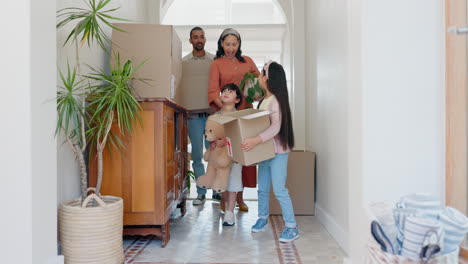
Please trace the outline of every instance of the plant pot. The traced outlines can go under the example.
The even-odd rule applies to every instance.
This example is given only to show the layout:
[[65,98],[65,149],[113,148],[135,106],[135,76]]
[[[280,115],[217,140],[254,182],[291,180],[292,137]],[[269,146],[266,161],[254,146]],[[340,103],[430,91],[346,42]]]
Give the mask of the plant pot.
[[[60,206],[59,211],[59,230],[62,249],[62,253],[65,257],[65,264],[88,264],[92,263],[109,264],[121,264],[124,262],[123,247],[123,202],[122,198],[111,196],[103,196],[99,197],[94,194],[90,194],[82,204],[81,199],[77,199],[63,202]],[[97,201],[97,206],[92,207],[93,200]]]

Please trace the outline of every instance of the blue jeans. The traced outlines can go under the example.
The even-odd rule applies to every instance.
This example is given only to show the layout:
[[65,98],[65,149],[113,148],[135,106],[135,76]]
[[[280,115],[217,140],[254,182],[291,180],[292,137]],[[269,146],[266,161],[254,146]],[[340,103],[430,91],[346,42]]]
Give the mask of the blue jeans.
[[[195,118],[188,118],[188,134],[191,142],[192,148],[191,152],[193,163],[192,165],[196,178],[205,174],[205,169],[203,163],[202,164],[203,154],[204,132],[207,119],[206,117],[199,117]],[[197,187],[197,194],[206,195],[207,190],[198,186]],[[209,147],[209,143],[205,140],[205,146]]]
[[297,225],[292,204],[288,190],[285,185],[287,177],[288,153],[276,154],[274,158],[264,161],[259,163],[258,176],[258,214],[259,218],[267,219],[269,215],[269,199],[270,185],[273,184],[273,192],[281,207],[283,215],[283,219],[286,227],[292,228],[296,228]]

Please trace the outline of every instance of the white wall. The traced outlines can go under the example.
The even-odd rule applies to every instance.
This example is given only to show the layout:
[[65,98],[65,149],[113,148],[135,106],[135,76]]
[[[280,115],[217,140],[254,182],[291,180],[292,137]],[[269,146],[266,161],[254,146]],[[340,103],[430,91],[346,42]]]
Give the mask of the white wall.
[[347,114],[348,103],[347,64],[348,49],[347,34],[347,0],[323,0],[321,1],[306,1],[306,43],[308,43],[306,50],[306,87],[307,103],[306,114],[306,143],[308,150],[317,152],[317,190],[316,213],[319,219],[344,250],[348,251],[348,173],[348,140],[347,135],[348,131]]
[[[8,25],[13,21],[17,21],[16,27],[5,27],[4,35],[9,36],[9,41],[0,41],[0,48],[5,51],[0,65],[4,88],[2,90],[3,98],[11,98],[4,101],[0,106],[1,119],[3,124],[0,130],[0,135],[3,141],[1,158],[2,170],[2,186],[9,186],[0,192],[0,199],[3,203],[3,211],[9,213],[10,217],[0,217],[1,226],[8,227],[3,230],[3,238],[0,243],[3,252],[9,252],[3,256],[6,257],[5,263],[32,263],[32,196],[31,192],[32,188],[31,170],[32,164],[31,127],[31,96],[30,85],[31,81],[30,62],[30,19],[29,15],[30,3],[23,1],[10,1],[3,3],[3,8],[10,11],[0,17],[1,24]],[[16,202],[6,202],[12,200]],[[27,243],[18,243],[22,241]]]
[[[350,150],[349,154],[350,168],[350,224],[351,258],[354,263],[363,263],[364,245],[368,232],[369,222],[365,214],[365,207],[369,201],[383,201],[394,203],[403,195],[414,192],[429,192],[443,200],[444,166],[444,114],[443,29],[443,2],[435,0],[396,1],[368,0],[354,0],[350,5],[350,12],[353,17],[350,23],[349,32],[355,34],[350,39],[350,68],[354,75],[350,76],[350,131]],[[354,136],[356,140],[351,141]]]
[[285,38],[290,38],[290,42],[286,40],[283,44],[285,48],[291,48],[290,52],[283,51],[286,55],[291,54],[289,60],[285,57],[285,66],[286,70],[290,69],[292,73],[292,77],[291,84],[289,88],[292,92],[290,97],[292,111],[295,139],[295,149],[301,150],[305,149],[306,114],[305,112],[306,102],[305,98],[306,90],[305,78],[306,80],[306,68],[305,53],[306,49],[305,22],[306,19],[305,6],[308,1],[300,0],[277,0],[278,4],[282,7],[287,20],[288,28],[286,32]]
[[306,43],[312,43],[306,47],[307,100],[313,103],[306,108],[306,146],[317,153],[318,167],[317,214],[320,220],[350,256],[354,263],[363,263],[364,247],[367,238],[369,222],[365,209],[368,201],[383,201],[394,203],[403,195],[414,192],[429,192],[443,199],[444,151],[444,130],[443,49],[443,4],[439,1],[418,1],[335,0],[306,2]]
[[0,196],[5,214],[1,216],[0,224],[3,228],[2,251],[2,263],[55,263],[57,253],[56,212],[56,144],[53,136],[56,117],[55,104],[50,100],[54,98],[56,89],[55,78],[55,1],[48,0],[44,1],[8,1],[3,3],[4,13],[0,19],[0,24],[5,25],[3,34],[9,37],[0,43],[0,47],[3,51],[1,70],[3,82],[3,101],[0,107],[3,125],[0,134],[3,140],[2,149],[3,188]]
[[364,85],[363,94],[365,141],[364,140],[365,176],[366,200],[372,200],[378,198],[385,201],[392,201],[409,192],[424,191],[441,196],[441,188],[444,164],[443,147],[444,112],[443,67],[443,18],[443,2],[435,0],[393,1],[372,0],[367,2],[367,10],[363,27],[363,38],[366,48],[363,60]]
[[[80,195],[80,189],[79,170],[74,156],[68,145],[63,143],[63,139],[60,139],[57,149],[58,153],[58,203],[66,200],[75,198]],[[110,3],[108,8],[119,7],[121,8],[111,15],[118,17],[129,19],[137,23],[149,23],[155,20],[156,13],[148,12],[149,7],[154,8],[153,0],[140,0],[136,1],[128,0],[115,0]],[[74,25],[70,25],[57,31],[57,63],[62,71],[66,70],[67,60],[71,65],[75,65],[75,45],[71,42],[65,46],[62,46],[71,29]],[[96,45],[90,48],[85,45],[80,50],[81,66],[83,73],[89,72],[89,68],[85,65],[89,65],[95,68],[108,69],[108,57],[102,49]],[[86,3],[81,0],[56,0],[57,10],[69,7],[85,7]],[[106,26],[104,31],[111,35],[111,30]],[[56,80],[60,83],[59,75]]]

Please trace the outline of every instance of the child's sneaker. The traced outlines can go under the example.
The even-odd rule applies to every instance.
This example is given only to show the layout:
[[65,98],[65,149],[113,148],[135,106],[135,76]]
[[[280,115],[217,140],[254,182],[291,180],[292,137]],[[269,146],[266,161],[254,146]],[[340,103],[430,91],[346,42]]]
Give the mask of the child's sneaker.
[[205,196],[205,195],[198,194],[197,198],[194,200],[193,201],[193,205],[200,205],[204,204],[206,199]]
[[268,224],[268,223],[266,219],[259,218],[254,226],[252,226],[251,231],[255,233],[258,232],[265,230]]
[[223,226],[233,226],[235,223],[235,217],[233,212],[231,211],[225,211]]
[[279,241],[282,242],[290,242],[299,238],[299,232],[297,228],[290,228],[286,227],[283,231],[281,235],[280,236]]

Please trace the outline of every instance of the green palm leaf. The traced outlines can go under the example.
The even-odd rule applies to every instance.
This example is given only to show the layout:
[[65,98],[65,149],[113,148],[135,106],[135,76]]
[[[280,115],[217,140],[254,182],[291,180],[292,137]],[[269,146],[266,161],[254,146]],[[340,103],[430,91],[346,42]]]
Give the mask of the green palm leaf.
[[[134,77],[134,73],[144,62],[140,63],[137,67],[133,67],[132,63],[129,59],[122,65],[119,54],[116,54],[114,61],[114,65],[110,65],[110,73],[90,67],[93,72],[85,77],[98,82],[92,86],[88,98],[89,127],[88,134],[90,142],[101,142],[106,136],[109,122],[115,122],[119,129],[122,137],[131,131],[136,122],[142,126],[141,107],[133,95],[134,89],[131,81],[140,80]],[[109,133],[109,141],[116,149],[121,149],[121,138],[113,133]]]
[[105,44],[113,43],[105,33],[99,22],[102,22],[106,25],[117,30],[124,31],[114,26],[113,26],[109,20],[126,21],[131,21],[126,19],[111,16],[105,13],[114,12],[120,8],[113,8],[106,10],[103,9],[110,3],[110,0],[88,0],[86,3],[89,8],[67,8],[57,11],[57,18],[63,18],[56,26],[57,28],[61,28],[73,21],[78,20],[78,22],[74,28],[67,37],[64,43],[65,46],[71,39],[77,41],[79,39],[81,43],[87,42],[88,46],[91,46],[91,42],[96,41],[103,50],[106,50]]
[[56,100],[57,100],[57,108],[58,116],[55,134],[56,136],[62,132],[67,138],[79,141],[81,140],[80,136],[80,132],[82,128],[81,118],[84,116],[85,110],[82,106],[83,95],[85,94],[87,86],[83,83],[83,80],[77,80],[76,76],[77,74],[75,69],[72,70],[68,64],[66,76],[59,69],[59,73],[62,83],[62,85],[58,88]]

